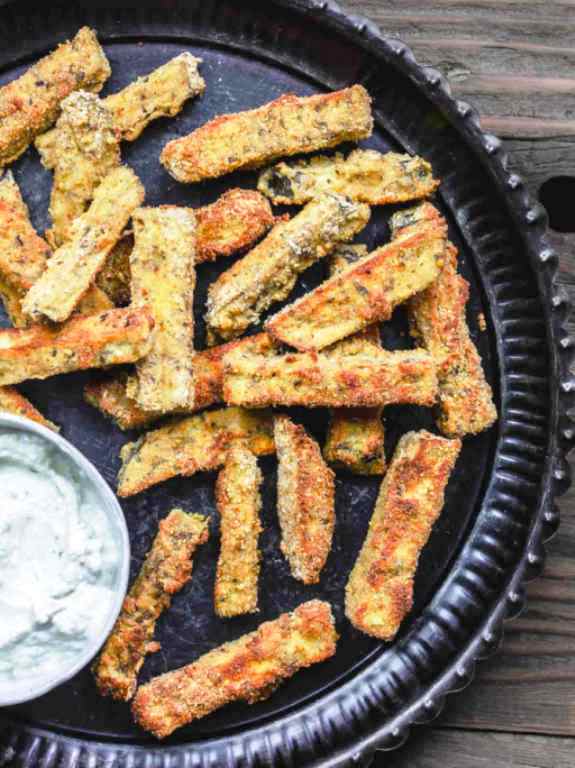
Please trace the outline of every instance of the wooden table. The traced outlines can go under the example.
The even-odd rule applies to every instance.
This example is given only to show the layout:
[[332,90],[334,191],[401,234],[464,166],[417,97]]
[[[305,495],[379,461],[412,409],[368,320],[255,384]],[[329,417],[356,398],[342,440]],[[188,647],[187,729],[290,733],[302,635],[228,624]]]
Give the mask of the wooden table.
[[[575,0],[343,0],[342,5],[352,12],[370,17],[389,35],[398,37],[411,46],[419,62],[437,67],[448,77],[455,95],[471,102],[481,111],[483,127],[505,140],[514,167],[525,179],[536,199],[542,183],[556,176],[573,176],[571,203],[572,233],[550,232],[550,238],[561,255],[560,281],[575,299]],[[573,768],[575,762],[575,490],[561,499],[562,529],[549,546],[545,576],[528,586],[528,607],[521,617],[507,625],[504,643],[497,657],[479,665],[473,686],[450,699],[442,716],[430,728],[417,728],[407,746],[395,753],[379,755],[374,765],[395,768]],[[547,206],[558,218],[566,192],[560,193]]]

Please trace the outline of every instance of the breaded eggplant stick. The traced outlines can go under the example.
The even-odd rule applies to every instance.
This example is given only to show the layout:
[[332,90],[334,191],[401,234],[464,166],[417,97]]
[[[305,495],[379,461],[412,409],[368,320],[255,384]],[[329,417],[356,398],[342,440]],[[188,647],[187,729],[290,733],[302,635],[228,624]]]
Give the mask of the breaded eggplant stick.
[[56,425],[47,419],[33,406],[31,402],[13,387],[0,387],[0,412],[24,417],[50,429],[57,432],[59,429]]
[[220,471],[216,482],[216,501],[219,514],[221,543],[217,569],[214,596],[215,613],[221,617],[231,617],[258,611],[258,582],[260,567],[259,536],[262,529],[260,520],[261,502],[260,489],[262,474],[257,464],[257,459],[245,444],[238,442],[229,448],[223,467]]
[[302,426],[294,423],[285,414],[274,418],[274,436],[278,461],[277,498],[278,516],[282,535],[280,548],[289,563],[292,576],[306,584],[319,583],[320,575],[331,549],[335,520],[335,495],[334,474],[324,462],[319,445],[310,437]]
[[49,261],[47,268],[25,297],[23,304],[24,311],[36,320],[46,317],[55,322],[62,322],[67,319],[81,300],[102,267],[108,254],[120,237],[134,210],[144,201],[144,188],[135,173],[127,167],[122,166],[109,173],[96,190],[93,201],[88,210],[74,221],[71,239],[58,249]]
[[207,517],[197,514],[189,514],[180,509],[173,509],[166,518],[160,521],[158,532],[141,568],[124,601],[121,613],[102,651],[92,667],[96,682],[101,695],[128,702],[133,696],[137,687],[137,677],[147,654],[159,650],[159,645],[153,641],[156,622],[162,613],[169,608],[173,595],[180,591],[191,578],[193,563],[191,559],[197,547],[206,542],[209,536],[209,521]]
[[398,403],[432,406],[436,402],[438,389],[436,369],[432,356],[422,350],[389,351],[373,349],[368,355],[333,355],[313,353],[286,354],[265,357],[233,351],[223,357],[224,375],[223,395],[226,403],[251,408],[274,406],[333,407],[375,407]]
[[[497,420],[497,411],[493,401],[493,393],[485,377],[480,356],[470,336],[465,310],[469,295],[469,284],[457,271],[457,250],[450,242],[445,249],[441,271],[435,282],[424,291],[411,299],[408,305],[408,313],[412,334],[433,357],[437,365],[439,385],[438,404],[439,408],[438,427],[448,437],[462,437],[469,434],[476,434],[490,427]],[[417,226],[417,221],[430,216],[429,205],[425,204],[418,208],[392,216],[391,224],[393,236],[397,237],[408,227]]]
[[35,137],[52,126],[58,117],[62,100],[75,90],[100,91],[111,72],[110,66],[93,30],[83,26],[72,40],[61,45],[49,55],[41,59],[21,76],[0,88],[0,168],[13,161],[22,154]]
[[218,177],[243,168],[256,168],[282,157],[334,147],[346,141],[358,141],[371,135],[373,128],[370,96],[362,86],[357,85],[340,91],[308,97],[298,97],[293,94],[287,94],[254,110],[219,116],[188,135],[165,144],[160,160],[172,176],[179,181],[189,183]]
[[433,221],[422,223],[404,236],[380,248],[323,283],[270,318],[264,327],[273,337],[302,351],[322,349],[376,322],[389,319],[394,308],[431,284],[438,276],[447,236],[446,222],[437,211]]
[[335,654],[338,637],[330,605],[324,601],[312,600],[298,606],[293,612],[280,615],[277,619],[261,624],[257,630],[212,650],[189,665],[157,677],[138,689],[132,705],[132,713],[140,726],[160,739],[167,737],[178,728],[204,716],[231,702],[244,701],[251,704],[266,699],[284,681],[301,669],[326,660]]
[[[62,111],[54,130],[37,138],[36,143],[43,165],[54,172],[50,203],[51,229],[45,233],[51,247],[57,248],[70,238],[72,222],[86,211],[98,186],[109,173],[120,165],[121,159],[118,139],[113,124],[112,116],[97,95],[84,91],[77,91],[68,96],[61,104]],[[56,134],[57,141],[51,140],[51,134]]]
[[380,489],[365,541],[347,583],[345,602],[346,616],[357,629],[383,640],[392,640],[412,606],[414,578],[420,553],[428,539],[433,525],[439,516],[444,504],[445,488],[461,448],[461,440],[449,440],[422,430],[406,434],[401,438]]
[[[225,354],[235,348],[242,348],[256,354],[271,354],[275,348],[268,334],[261,333],[249,337],[195,353],[193,361],[194,373],[194,394],[193,403],[180,410],[179,413],[192,413],[223,401],[223,373],[222,360]],[[88,383],[83,391],[85,400],[115,422],[122,430],[141,429],[160,419],[165,414],[155,411],[149,411],[142,409],[130,394],[132,387],[131,378],[125,371],[118,375],[107,377]]]
[[286,298],[293,288],[300,273],[333,250],[338,244],[351,240],[368,222],[371,210],[366,205],[352,202],[343,196],[327,194],[310,203],[296,216],[288,222],[278,224],[261,243],[221,275],[209,288],[206,318],[208,329],[208,341],[212,342],[229,340],[240,336],[251,324],[259,321],[261,314],[273,304]]
[[[330,417],[323,454],[329,463],[358,475],[379,475],[385,473],[384,428],[382,418],[382,407],[366,408],[331,408]],[[324,352],[329,355],[368,355],[373,351],[377,352],[382,349],[379,328],[375,324],[364,330],[343,340]],[[329,258],[330,272],[333,276],[366,255],[368,249],[362,245],[349,245],[340,247]]]
[[136,365],[137,378],[136,399],[139,406],[146,410],[164,413],[173,411],[194,403],[193,351],[194,333],[193,300],[196,277],[194,261],[196,222],[192,209],[173,206],[162,206],[157,208],[138,208],[133,215],[135,246],[130,256],[133,305],[148,305],[154,317],[155,325],[153,344],[150,353]]
[[131,300],[131,277],[129,259],[134,246],[133,232],[124,232],[121,237],[109,253],[102,268],[97,275],[95,283],[109,298],[115,306],[127,306]]
[[36,325],[27,330],[0,329],[0,386],[19,383],[28,379],[43,379],[56,375],[74,371],[133,362],[144,356],[150,349],[153,326],[153,319],[146,308],[112,309],[101,314],[74,318],[58,328]]
[[[22,300],[27,292],[44,271],[51,252],[47,243],[37,234],[30,221],[27,207],[11,172],[7,170],[0,178],[0,293],[10,319],[13,325],[18,328],[27,328],[31,323],[31,319],[25,315],[22,309]],[[103,292],[93,286],[87,293],[77,309],[80,314],[94,314],[111,308],[112,304]]]
[[355,149],[346,158],[338,152],[334,157],[322,156],[287,163],[282,162],[262,172],[259,178],[258,189],[276,204],[292,204],[301,205],[328,191],[344,194],[354,200],[374,205],[390,204],[425,198],[433,194],[440,183],[433,178],[431,165],[420,157],[389,152],[385,154],[372,150]]
[[156,484],[177,476],[189,476],[200,471],[211,471],[217,469],[224,463],[227,451],[235,440],[244,440],[255,455],[266,455],[275,452],[272,415],[269,411],[252,412],[239,408],[226,408],[175,420],[169,424],[147,433],[135,442],[126,444],[121,451],[122,466],[118,479],[118,496],[125,497],[136,494]]

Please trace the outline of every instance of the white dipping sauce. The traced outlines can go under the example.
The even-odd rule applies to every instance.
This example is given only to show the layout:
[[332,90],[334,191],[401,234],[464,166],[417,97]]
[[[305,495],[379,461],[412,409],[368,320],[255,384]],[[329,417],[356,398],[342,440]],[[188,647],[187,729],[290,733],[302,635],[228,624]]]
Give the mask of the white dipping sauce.
[[16,430],[0,431],[0,683],[57,676],[73,664],[96,634],[101,631],[110,613],[121,553],[107,516],[89,482],[64,453],[39,436]]

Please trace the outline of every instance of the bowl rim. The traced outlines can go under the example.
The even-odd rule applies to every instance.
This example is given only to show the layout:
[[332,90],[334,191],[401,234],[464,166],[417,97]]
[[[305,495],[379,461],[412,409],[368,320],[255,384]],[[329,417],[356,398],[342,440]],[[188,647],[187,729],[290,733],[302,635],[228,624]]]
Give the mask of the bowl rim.
[[26,686],[27,692],[22,691],[17,695],[5,697],[0,693],[0,707],[16,705],[36,699],[68,681],[93,660],[106,641],[120,613],[128,587],[131,553],[128,529],[123,510],[115,494],[97,468],[73,444],[56,432],[28,418],[0,412],[0,430],[9,429],[38,435],[49,442],[70,459],[75,466],[80,469],[104,504],[105,510],[111,524],[115,515],[119,536],[119,553],[118,576],[107,617],[101,628],[84,650],[73,665],[65,667],[63,673],[50,677],[37,687]]

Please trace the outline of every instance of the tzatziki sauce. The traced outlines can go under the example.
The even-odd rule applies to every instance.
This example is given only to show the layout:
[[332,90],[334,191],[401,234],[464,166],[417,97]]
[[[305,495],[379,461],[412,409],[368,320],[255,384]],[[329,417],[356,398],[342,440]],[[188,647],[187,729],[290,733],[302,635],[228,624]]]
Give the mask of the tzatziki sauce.
[[62,450],[39,434],[15,429],[0,429],[0,687],[4,689],[12,683],[18,687],[24,682],[55,678],[71,667],[103,627],[110,614],[121,557],[121,547],[102,502],[89,479]]

